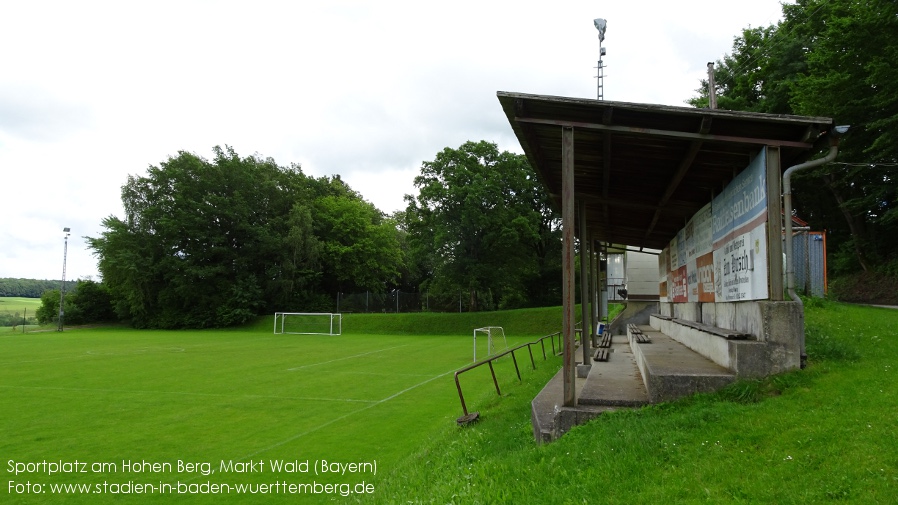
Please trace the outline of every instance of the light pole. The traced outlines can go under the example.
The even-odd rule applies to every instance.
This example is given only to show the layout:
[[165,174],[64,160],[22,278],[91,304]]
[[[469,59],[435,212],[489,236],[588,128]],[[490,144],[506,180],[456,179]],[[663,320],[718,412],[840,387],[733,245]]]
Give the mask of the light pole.
[[602,44],[604,40],[607,26],[607,20],[603,18],[594,18],[594,24],[599,33],[600,51],[597,70],[598,70],[597,81],[597,100],[603,100],[603,87],[604,69],[602,57],[606,54],[606,51]]
[[66,288],[65,287],[66,268],[67,248],[67,240],[70,233],[70,227],[66,227],[62,230],[65,234],[64,239],[64,255],[62,277],[61,283],[58,325],[57,331],[61,332],[63,331],[64,317],[64,300]]

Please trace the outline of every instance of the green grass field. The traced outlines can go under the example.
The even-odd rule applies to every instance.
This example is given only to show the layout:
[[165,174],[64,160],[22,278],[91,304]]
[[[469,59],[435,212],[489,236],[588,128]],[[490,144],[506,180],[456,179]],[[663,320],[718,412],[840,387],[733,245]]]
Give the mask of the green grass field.
[[0,297],[0,311],[23,312],[27,309],[28,315],[33,315],[41,305],[41,300],[38,298],[12,297]]
[[[249,329],[209,331],[140,331],[121,328],[75,329],[0,336],[0,426],[4,427],[0,447],[4,480],[3,499],[28,503],[117,503],[124,495],[109,494],[110,485],[126,483],[186,485],[221,484],[338,484],[334,491],[310,494],[246,495],[227,498],[244,503],[267,503],[275,499],[309,502],[347,501],[346,491],[376,490],[382,479],[437,433],[454,426],[461,412],[452,372],[472,362],[472,328],[449,315],[430,320],[441,332],[457,325],[455,335],[394,334],[369,333],[397,319],[378,316],[347,316],[343,336],[273,335],[268,317]],[[466,399],[471,407],[495,396],[487,368],[463,376]],[[513,392],[518,383],[510,358],[503,358],[496,369],[502,389]],[[107,494],[52,493],[58,484],[100,485]],[[44,462],[87,462],[86,472],[61,471],[51,474]],[[273,471],[271,461],[309,462],[308,472]],[[172,495],[130,495],[134,501],[172,502]],[[355,464],[357,472],[315,474],[316,461],[331,470],[353,469],[339,464]],[[197,503],[220,502],[222,496],[194,495],[188,498]],[[539,355],[537,366],[546,370],[558,366],[558,357],[544,363]],[[533,338],[508,333],[510,346]],[[199,463],[200,473],[179,467],[179,462]],[[44,494],[29,494],[28,483],[39,484]],[[485,342],[481,341],[479,354],[486,355]],[[139,462],[139,473],[128,462]],[[352,332],[353,325],[368,333]]]
[[[636,410],[603,415],[546,446],[535,445],[530,424],[530,400],[560,366],[560,358],[536,356],[536,371],[525,361],[520,384],[507,358],[496,367],[503,395],[497,397],[485,367],[461,378],[469,408],[481,412],[481,421],[466,427],[455,426],[461,411],[451,372],[471,362],[471,329],[485,325],[503,325],[512,345],[555,331],[559,308],[487,314],[348,315],[342,337],[272,335],[270,317],[249,328],[212,331],[142,331],[114,328],[0,335],[0,461],[3,477],[1,503],[279,503],[639,503],[836,503],[898,504],[898,311],[810,300],[806,313],[809,368],[761,380],[739,382],[721,392]],[[255,494],[111,494],[112,484],[168,484],[199,491],[210,485],[318,485],[318,494],[286,494],[284,486]],[[51,494],[50,484],[99,484],[106,494]],[[48,476],[49,462],[87,462],[86,473],[59,472]],[[271,461],[299,462],[298,471],[271,471]],[[124,469],[125,462],[159,463],[140,472]],[[313,464],[324,461],[337,472],[315,475]],[[28,483],[43,485],[44,494],[25,494]],[[178,462],[200,463],[198,468],[177,468]]]
[[[0,335],[10,332],[20,332],[37,329],[36,318],[37,311],[41,305],[41,300],[37,298],[13,297],[0,297]],[[27,316],[27,323],[23,329],[22,323]]]

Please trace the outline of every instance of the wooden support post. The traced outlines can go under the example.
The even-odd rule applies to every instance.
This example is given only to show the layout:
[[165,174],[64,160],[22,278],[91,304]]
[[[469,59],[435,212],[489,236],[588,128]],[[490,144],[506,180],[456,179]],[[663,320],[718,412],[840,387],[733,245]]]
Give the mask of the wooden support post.
[[563,319],[562,324],[562,333],[564,341],[563,358],[563,405],[568,406],[576,406],[576,369],[574,361],[575,321],[574,233],[575,228],[574,179],[574,131],[572,127],[562,127],[562,269],[563,273],[562,286]]
[[590,366],[589,354],[591,335],[591,315],[589,299],[588,268],[590,251],[586,221],[586,205],[582,198],[578,205],[579,222],[580,258],[581,329],[582,366]]
[[597,334],[600,315],[599,314],[599,299],[597,287],[598,285],[597,254],[595,241],[591,233],[589,242],[590,248],[590,285],[591,289],[590,299],[592,311],[593,334]]
[[[780,162],[780,151],[778,147],[767,146],[766,151],[766,166],[768,215],[767,219],[768,285],[769,289],[768,296],[771,301],[784,301],[783,268],[783,219],[791,219],[791,216],[783,216],[781,171]],[[791,240],[791,237],[785,237],[786,240]]]

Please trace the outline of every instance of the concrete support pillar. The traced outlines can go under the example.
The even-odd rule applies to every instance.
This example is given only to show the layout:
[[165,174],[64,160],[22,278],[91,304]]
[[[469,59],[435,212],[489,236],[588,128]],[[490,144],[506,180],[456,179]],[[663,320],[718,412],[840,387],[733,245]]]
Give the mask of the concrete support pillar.
[[576,406],[576,369],[574,356],[575,334],[575,275],[574,271],[575,257],[574,245],[575,225],[574,178],[574,131],[572,127],[562,127],[562,270],[563,274],[562,285],[562,298],[563,310],[562,333],[564,342],[563,357],[563,402],[565,406]]

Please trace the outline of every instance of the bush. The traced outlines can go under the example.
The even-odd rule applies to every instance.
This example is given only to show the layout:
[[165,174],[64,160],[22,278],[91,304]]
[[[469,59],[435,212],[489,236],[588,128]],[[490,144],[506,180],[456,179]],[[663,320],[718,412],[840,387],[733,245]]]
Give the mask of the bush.
[[[107,322],[116,320],[110,293],[105,285],[89,280],[79,280],[72,292],[66,294],[64,305],[64,324],[76,325],[101,322]],[[56,289],[51,289],[44,292],[41,296],[41,305],[36,312],[37,319],[40,324],[48,324],[58,320],[58,314],[60,302],[60,291]]]

